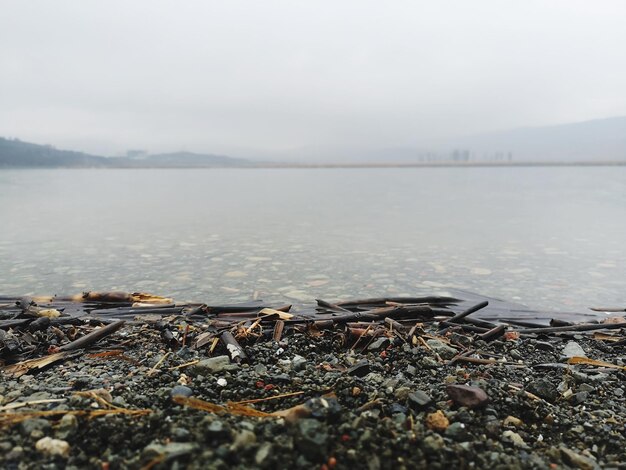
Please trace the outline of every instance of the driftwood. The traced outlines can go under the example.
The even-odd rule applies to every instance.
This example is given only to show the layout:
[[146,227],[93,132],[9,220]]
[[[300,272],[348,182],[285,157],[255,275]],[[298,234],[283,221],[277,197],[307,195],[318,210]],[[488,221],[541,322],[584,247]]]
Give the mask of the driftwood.
[[76,340],[61,346],[57,349],[60,351],[69,351],[88,348],[88,347],[121,328],[125,323],[126,321],[120,320],[96,330]]
[[220,339],[225,345],[231,359],[233,361],[238,363],[243,362],[248,360],[246,353],[230,331],[225,331],[221,333]]

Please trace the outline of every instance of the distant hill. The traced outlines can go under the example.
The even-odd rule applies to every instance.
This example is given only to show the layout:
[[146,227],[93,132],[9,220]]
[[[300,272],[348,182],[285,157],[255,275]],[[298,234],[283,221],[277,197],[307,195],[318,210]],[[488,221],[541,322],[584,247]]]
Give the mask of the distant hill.
[[0,138],[0,168],[5,167],[25,167],[40,168],[63,167],[108,167],[108,159],[104,157],[91,155],[84,153],[64,150],[60,150],[48,145],[41,145],[24,142],[16,139],[8,139]]
[[191,168],[214,167],[236,167],[250,165],[246,160],[224,156],[199,154],[183,152],[142,156],[141,158],[117,157],[109,157],[97,156],[84,153],[57,149],[48,145],[41,145],[24,142],[17,139],[10,139],[0,138],[0,168]]
[[274,156],[273,160],[297,165],[334,164],[364,165],[373,164],[456,164],[525,163],[626,162],[626,116],[551,126],[520,128],[460,137],[418,142],[413,146],[393,147],[323,146],[325,145],[300,147]]
[[440,143],[439,148],[456,149],[467,151],[477,159],[502,158],[507,159],[511,155],[511,160],[516,162],[525,161],[541,162],[552,161],[560,162],[567,161],[577,162],[626,161],[626,116],[550,126],[521,128],[459,138]]

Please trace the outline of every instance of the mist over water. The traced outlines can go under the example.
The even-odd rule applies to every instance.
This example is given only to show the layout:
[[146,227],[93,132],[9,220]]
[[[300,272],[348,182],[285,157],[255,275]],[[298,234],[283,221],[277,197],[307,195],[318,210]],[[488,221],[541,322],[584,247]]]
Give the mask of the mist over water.
[[347,297],[410,294],[453,287],[524,303],[535,308],[581,310],[591,306],[623,306],[626,281],[626,253],[622,246],[626,236],[626,167],[560,168],[459,168],[271,170],[52,170],[4,171],[0,173],[0,288],[7,294],[75,293],[85,290],[141,290],[188,300],[218,303],[246,300],[256,294],[269,301],[306,302],[318,296],[329,300]]

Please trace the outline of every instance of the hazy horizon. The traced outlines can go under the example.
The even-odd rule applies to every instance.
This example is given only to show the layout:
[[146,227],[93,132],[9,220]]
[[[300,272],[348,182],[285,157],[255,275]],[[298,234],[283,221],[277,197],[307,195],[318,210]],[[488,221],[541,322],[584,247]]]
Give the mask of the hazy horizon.
[[184,150],[251,158],[290,152],[299,148],[412,148],[426,141],[485,133],[503,129],[551,125],[626,115],[626,98],[621,89],[626,80],[626,57],[621,50],[626,34],[622,26],[626,13],[626,4],[612,0],[593,4],[581,1],[529,2],[496,1],[381,4],[377,2],[184,2],[152,1],[89,3],[6,0],[0,21],[0,94],[0,135],[102,155],[120,155],[133,148],[158,153]]

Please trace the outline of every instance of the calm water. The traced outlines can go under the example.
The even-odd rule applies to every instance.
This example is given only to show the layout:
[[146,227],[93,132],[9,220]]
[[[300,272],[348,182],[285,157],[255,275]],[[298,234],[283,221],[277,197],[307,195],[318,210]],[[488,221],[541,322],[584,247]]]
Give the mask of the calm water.
[[248,299],[256,292],[270,301],[304,301],[319,296],[330,300],[344,297],[413,294],[449,286],[521,302],[537,308],[582,309],[589,306],[626,306],[626,167],[603,168],[349,169],[291,170],[0,170],[0,294],[75,293],[85,290],[143,290],[190,300],[225,302]]

